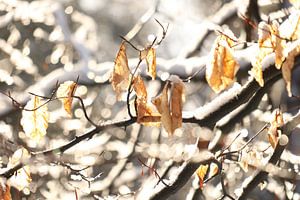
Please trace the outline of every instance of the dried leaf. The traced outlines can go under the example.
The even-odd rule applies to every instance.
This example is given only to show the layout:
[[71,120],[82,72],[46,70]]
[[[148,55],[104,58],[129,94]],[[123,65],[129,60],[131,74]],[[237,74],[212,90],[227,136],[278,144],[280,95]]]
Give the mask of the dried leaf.
[[234,42],[228,37],[224,35],[219,35],[216,39],[210,53],[206,67],[206,79],[211,88],[217,93],[223,90],[233,83],[233,82],[235,75],[239,68],[239,66],[233,56],[233,51],[231,47],[233,46]]
[[154,80],[156,76],[156,53],[154,48],[150,48],[146,57],[147,68],[147,72],[152,78],[152,80]]
[[201,166],[197,169],[196,173],[199,179],[199,185],[200,189],[203,189],[204,179],[208,170],[209,165],[199,165]]
[[161,115],[161,121],[163,125],[163,126],[168,133],[170,134],[174,133],[172,131],[172,122],[170,108],[168,100],[168,90],[169,82],[166,83],[162,92],[159,96],[152,100],[152,102],[156,107],[158,111]]
[[[29,184],[30,184],[32,180],[30,174],[30,170],[28,166],[24,166],[16,172],[16,174],[9,179],[9,184],[14,187],[15,187],[20,191],[25,189],[29,189]],[[26,149],[22,148],[20,149],[18,149],[9,160],[7,167],[10,168],[12,168],[20,163],[23,163],[30,158],[30,154],[29,153]]]
[[141,77],[142,76],[138,76],[134,79],[133,83],[133,87],[136,93],[137,97],[136,102],[137,118],[137,122],[146,125],[157,125],[156,121],[157,122],[160,121],[160,115],[154,111],[153,110],[148,104],[147,101],[147,93],[145,85]]
[[4,184],[3,186],[0,182],[0,200],[11,200],[10,187],[8,184]]
[[128,64],[128,60],[127,58],[125,42],[123,41],[120,47],[119,51],[115,60],[114,70],[110,79],[110,81],[115,92],[116,92],[117,97],[118,101],[120,99],[120,95],[122,91],[127,91],[128,88],[130,83],[131,76]]
[[282,112],[279,110],[275,110],[272,115],[273,115],[273,118],[271,122],[270,123],[271,125],[268,131],[268,138],[271,145],[275,150],[275,148],[278,142],[280,135],[281,137],[281,132],[277,129],[280,127],[284,124]]
[[[158,111],[161,115],[161,121],[166,131],[171,135],[173,134],[176,129],[181,127],[182,125],[182,108],[184,97],[184,85],[182,81],[179,77],[175,76],[171,76],[169,80],[171,83],[169,82],[165,85],[163,90],[161,94],[157,97],[152,100],[152,102],[156,107]],[[168,90],[170,83],[171,85],[171,96],[169,99],[168,94]]]
[[287,54],[286,59],[283,64],[282,67],[282,71],[283,79],[284,79],[286,83],[286,87],[288,94],[291,98],[292,94],[291,89],[291,72],[294,66],[294,63],[295,57],[299,55],[300,53],[300,44],[297,44],[296,42],[296,46],[291,48],[291,50],[287,50]]
[[279,24],[275,21],[273,21],[271,25],[264,22],[260,22],[258,26],[258,41],[259,49],[258,53],[255,58],[255,61],[252,63],[253,67],[251,71],[251,73],[262,88],[264,85],[263,75],[262,68],[262,62],[265,57],[270,54],[274,52],[275,54],[275,65],[277,69],[280,69],[284,60],[285,60],[284,54],[283,52],[286,45],[286,42],[282,38],[280,35],[279,28]]
[[172,134],[178,127],[179,129],[182,125],[182,111],[184,96],[184,85],[182,81],[176,76],[171,76],[170,79],[172,81],[171,94],[171,112],[172,130],[171,128]]
[[41,107],[42,103],[39,97],[35,96],[26,104],[25,109],[31,109],[34,111],[29,111],[23,110],[22,115],[21,124],[26,135],[31,138],[37,141],[39,141],[45,134],[46,136],[46,131],[48,127],[49,115],[48,111],[47,104],[42,106]]
[[60,99],[64,106],[65,111],[70,115],[68,116],[72,116],[71,105],[72,107],[73,96],[77,87],[77,83],[76,83],[72,81],[67,81],[62,84],[61,83],[58,89],[56,94],[58,99],[59,98]]

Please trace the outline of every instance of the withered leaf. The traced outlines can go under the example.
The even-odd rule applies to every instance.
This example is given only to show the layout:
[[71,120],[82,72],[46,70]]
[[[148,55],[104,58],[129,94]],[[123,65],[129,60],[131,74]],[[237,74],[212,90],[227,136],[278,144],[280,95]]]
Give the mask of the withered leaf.
[[65,111],[70,115],[68,116],[72,116],[71,105],[72,107],[73,96],[75,93],[77,87],[77,83],[76,83],[72,81],[66,81],[58,87],[56,95],[57,95],[57,98],[59,98],[63,104]]
[[[184,95],[184,85],[182,81],[179,77],[175,76],[171,76],[169,80],[171,82],[167,82],[161,94],[157,97],[152,100],[152,102],[156,107],[158,111],[161,115],[161,121],[166,131],[171,135],[173,134],[176,129],[181,127],[182,125],[182,110]],[[171,83],[171,93],[170,91],[171,96],[169,98],[168,95],[169,86]]]
[[150,46],[150,47],[145,48],[142,52],[141,50],[140,59],[142,60],[146,59],[147,69],[147,74],[154,80],[156,76],[156,53],[155,48],[154,48]]
[[152,102],[156,107],[158,111],[161,115],[161,121],[163,126],[168,133],[170,134],[174,133],[172,131],[172,124],[171,113],[169,104],[168,99],[168,90],[169,82],[167,82],[164,87],[162,92],[159,96],[152,100]]
[[[39,97],[35,96],[26,104],[25,109],[28,109],[22,111],[22,115],[21,124],[26,135],[31,138],[37,141],[39,141],[45,134],[46,136],[46,131],[48,127],[49,115],[48,111],[47,104],[42,106],[41,107],[42,103]],[[31,111],[26,111],[28,110],[33,110]]]
[[283,51],[286,45],[286,42],[282,38],[280,35],[279,28],[279,24],[275,21],[273,21],[272,24],[268,24],[264,22],[260,22],[258,26],[258,41],[259,49],[258,53],[255,58],[255,59],[252,63],[253,67],[252,68],[251,73],[262,88],[264,86],[264,82],[262,68],[262,62],[265,57],[270,54],[274,52],[275,54],[275,65],[277,69],[280,69],[284,60],[285,60]]
[[216,38],[216,39],[209,55],[208,62],[206,66],[206,79],[211,88],[217,93],[223,90],[233,83],[233,82],[235,75],[239,68],[239,65],[233,56],[233,51],[231,47],[232,47],[234,42],[228,37],[224,36],[225,35],[221,35]]
[[119,101],[121,92],[126,91],[127,91],[128,88],[130,83],[131,77],[131,75],[128,64],[128,58],[127,58],[125,42],[123,41],[121,44],[119,51],[115,60],[115,63],[112,75],[110,79],[110,81],[115,92],[116,92],[117,98]]
[[145,125],[156,125],[156,122],[160,121],[160,115],[154,111],[153,110],[148,104],[147,101],[147,93],[145,85],[140,75],[138,75],[135,79],[134,77],[133,86],[134,90],[136,93],[137,98],[136,100],[137,120],[138,123],[141,123]]

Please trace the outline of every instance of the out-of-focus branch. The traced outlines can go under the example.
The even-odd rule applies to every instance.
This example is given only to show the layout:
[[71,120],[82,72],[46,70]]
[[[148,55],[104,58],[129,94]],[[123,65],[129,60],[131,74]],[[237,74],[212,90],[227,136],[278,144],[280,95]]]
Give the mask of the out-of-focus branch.
[[[286,122],[285,123],[281,128],[283,134],[279,139],[278,143],[269,161],[269,163],[275,165],[280,158],[289,140],[289,137],[294,129],[300,124],[300,110],[292,119]],[[243,188],[243,192],[242,193],[238,198],[239,199],[246,199],[247,197],[254,188],[261,182],[266,179],[269,172],[260,170],[248,184]]]
[[185,162],[179,167],[177,172],[176,172],[171,176],[171,180],[167,182],[169,186],[167,187],[163,184],[161,183],[157,185],[147,185],[137,194],[136,198],[138,199],[143,197],[143,199],[166,199],[172,195],[174,195],[179,189],[183,187],[190,178],[201,164],[206,165],[204,164],[209,164],[213,162],[217,164],[219,164],[219,162],[210,154],[204,155],[206,154],[201,154],[201,156],[197,156],[196,160],[191,159],[190,161]]
[[236,124],[242,121],[244,117],[248,115],[257,108],[260,103],[262,98],[268,91],[273,85],[273,84],[281,78],[283,77],[281,76],[283,75],[279,74],[266,83],[263,88],[261,88],[258,90],[247,104],[243,105],[241,109],[237,109],[231,117],[225,122],[221,124],[218,123],[216,128],[221,130],[223,134],[227,134],[228,133],[233,129]]
[[133,39],[140,31],[143,27],[151,18],[157,11],[157,9],[159,5],[159,0],[156,0],[155,4],[146,12],[144,14],[137,22],[131,30],[125,35],[125,39],[129,41]]
[[[237,13],[237,3],[236,1],[232,1],[228,3],[227,3],[209,18],[205,21],[204,24],[208,22],[205,22],[208,21],[211,23],[219,25],[222,25],[225,21],[233,16]],[[183,58],[187,58],[195,56],[198,51],[200,50],[203,43],[209,34],[214,31],[207,26],[203,26],[203,29],[197,40],[197,41],[194,46],[190,47],[191,48],[182,53],[179,57]]]

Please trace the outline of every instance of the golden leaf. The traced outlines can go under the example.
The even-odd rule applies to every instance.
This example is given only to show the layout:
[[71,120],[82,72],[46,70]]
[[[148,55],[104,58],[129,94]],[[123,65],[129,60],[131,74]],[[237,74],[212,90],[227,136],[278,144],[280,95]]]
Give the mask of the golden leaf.
[[224,35],[219,35],[216,39],[210,53],[208,58],[208,62],[206,66],[206,79],[211,88],[217,93],[223,90],[233,83],[233,82],[235,75],[239,68],[239,66],[233,56],[233,51],[231,47],[232,47],[234,42],[228,37]]
[[135,90],[137,97],[136,103],[137,117],[137,122],[146,125],[154,125],[158,124],[156,122],[160,121],[160,116],[159,114],[154,112],[152,108],[147,104],[147,93],[145,85],[141,77],[142,76],[136,76],[138,77],[134,78],[133,85],[134,90]]
[[128,66],[128,61],[127,57],[126,50],[125,42],[123,41],[121,44],[119,51],[115,60],[115,63],[112,75],[110,79],[110,81],[115,92],[116,92],[117,97],[118,101],[120,99],[120,95],[122,91],[127,91],[128,87],[129,87],[131,74]]
[[275,65],[277,69],[280,69],[284,60],[285,60],[284,54],[283,52],[286,45],[286,42],[282,38],[280,35],[279,28],[279,24],[275,21],[273,21],[271,25],[268,24],[264,22],[260,22],[258,26],[258,40],[259,50],[254,62],[252,63],[253,67],[252,68],[251,73],[262,88],[264,85],[263,75],[262,68],[262,64],[261,64],[264,58],[268,55],[274,52],[275,54]]
[[147,72],[152,78],[152,80],[154,80],[156,76],[156,53],[154,48],[150,48],[146,57],[147,68]]
[[[29,167],[25,165],[25,166],[18,170],[14,176],[10,177],[9,182],[10,185],[17,188],[20,191],[25,189],[29,189],[29,184],[30,184],[32,180],[30,175],[30,171]],[[30,158],[30,154],[29,153],[26,149],[22,148],[20,149],[18,149],[9,160],[7,167],[9,168],[13,168],[14,167],[20,163],[23,163]]]
[[200,189],[204,189],[203,188],[204,179],[208,170],[209,165],[199,165],[201,166],[197,169],[196,173],[199,179],[199,183]]
[[71,105],[72,107],[73,96],[77,87],[77,83],[76,83],[72,81],[67,81],[62,84],[61,83],[58,89],[56,94],[58,99],[59,98],[60,99],[64,106],[65,111],[70,115],[68,116],[72,116]]
[[268,138],[270,143],[273,148],[275,148],[278,142],[279,137],[281,136],[281,132],[277,129],[280,127],[284,124],[282,112],[280,110],[276,110],[272,113],[273,117],[273,118],[271,122],[270,123],[271,125],[268,130]]
[[[165,85],[163,90],[161,94],[157,97],[152,100],[152,102],[156,107],[158,111],[161,115],[161,121],[166,131],[171,135],[173,134],[176,129],[181,127],[182,125],[182,108],[184,97],[184,85],[182,81],[179,77],[175,76],[171,76],[170,79],[171,83],[169,82]],[[169,99],[168,95],[168,92],[169,84],[171,84],[171,96]]]
[[48,111],[47,104],[42,106],[41,107],[42,103],[39,97],[35,96],[26,104],[26,105],[24,109],[30,110],[34,110],[32,111],[28,111],[24,110],[22,111],[22,115],[21,124],[26,135],[31,138],[37,141],[39,141],[45,134],[46,136],[46,131],[48,127],[49,115]]

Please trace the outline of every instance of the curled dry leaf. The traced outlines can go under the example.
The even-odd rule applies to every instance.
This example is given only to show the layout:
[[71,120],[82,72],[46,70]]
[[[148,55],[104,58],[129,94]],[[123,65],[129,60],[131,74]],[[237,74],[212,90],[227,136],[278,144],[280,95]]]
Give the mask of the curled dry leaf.
[[272,114],[272,121],[270,123],[271,125],[268,131],[268,138],[271,145],[275,150],[275,148],[278,142],[280,135],[281,137],[281,132],[278,128],[282,126],[284,123],[283,119],[283,115],[281,111],[276,109]]
[[[25,166],[18,170],[15,175],[12,176],[9,180],[9,184],[14,187],[15,187],[20,191],[25,189],[29,189],[29,184],[31,183],[32,179],[31,179],[29,166],[26,166],[25,164]],[[9,160],[7,167],[10,168],[12,168],[20,163],[23,163],[30,158],[30,154],[29,153],[26,149],[22,148],[20,149],[18,149]]]
[[199,179],[199,185],[200,189],[203,189],[204,179],[207,173],[209,165],[199,165],[201,166],[197,169],[196,173]]
[[125,42],[123,41],[121,44],[119,51],[115,60],[115,63],[112,75],[110,79],[110,81],[115,92],[116,92],[117,97],[118,101],[120,98],[121,92],[126,91],[127,91],[130,83],[131,78],[131,75],[128,64],[128,58],[127,58]]
[[[47,104],[45,105],[41,102],[40,98],[36,96],[35,96],[26,104],[25,109],[27,109],[22,111],[22,115],[21,124],[26,135],[32,139],[39,141],[45,134],[46,136],[46,131],[48,127],[49,115]],[[31,111],[26,111],[28,110],[33,110]]]
[[233,33],[228,32],[228,36],[226,35],[219,35],[216,39],[210,53],[208,58],[208,62],[206,66],[206,79],[211,88],[217,93],[223,90],[233,83],[235,75],[239,68],[237,61],[233,58],[233,51],[231,47],[234,45],[234,41],[230,38],[234,38]]
[[153,110],[147,102],[147,93],[145,85],[140,75],[135,78],[134,79],[133,83],[133,87],[136,93],[137,98],[136,101],[137,121],[139,123],[141,123],[145,125],[157,125],[156,121],[157,122],[160,121],[160,115],[154,111]]
[[57,98],[59,98],[63,104],[65,111],[70,115],[68,116],[72,116],[71,105],[72,107],[73,96],[77,87],[77,83],[76,83],[72,81],[66,81],[58,87],[56,95],[57,95]]
[[[161,94],[157,97],[152,100],[153,105],[154,104],[161,115],[161,121],[165,129],[169,134],[173,134],[176,129],[181,127],[182,125],[182,108],[184,97],[184,85],[182,81],[179,77],[175,76],[171,76],[169,80],[170,80],[164,87],[164,88]],[[171,95],[169,99],[168,95],[168,92],[169,86],[171,83]]]
[[155,48],[154,48],[150,46],[142,51],[140,55],[140,59],[145,59],[147,64],[147,72],[150,77],[154,80],[156,76],[156,53]]

